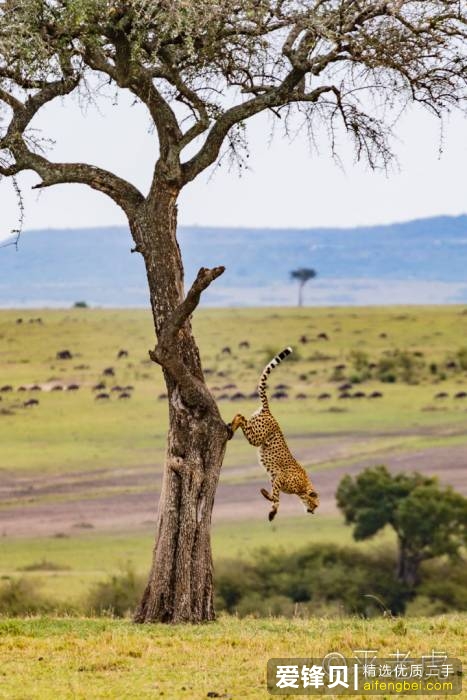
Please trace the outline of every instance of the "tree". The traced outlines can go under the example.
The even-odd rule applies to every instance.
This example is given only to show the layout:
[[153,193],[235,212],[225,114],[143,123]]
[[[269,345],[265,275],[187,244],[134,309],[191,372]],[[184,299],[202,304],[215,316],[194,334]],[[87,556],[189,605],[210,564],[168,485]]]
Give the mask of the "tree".
[[365,470],[355,477],[345,476],[341,481],[336,493],[338,507],[343,511],[347,523],[354,525],[353,537],[357,540],[367,539],[389,524],[396,532],[398,543],[397,579],[411,590],[419,584],[419,568],[422,561],[444,555],[454,558],[459,555],[459,551],[467,542],[467,499],[450,488],[440,488],[436,478],[425,477],[419,473],[400,473],[392,476],[384,465]]
[[[432,0],[428,3],[411,0],[225,0],[221,3],[205,0],[7,0],[0,1],[0,103],[3,107],[0,140],[0,175],[11,177],[30,169],[39,176],[38,189],[62,183],[81,183],[109,196],[126,213],[136,252],[144,258],[157,343],[149,356],[161,366],[167,386],[170,425],[152,568],[135,620],[172,622],[209,620],[214,618],[210,527],[213,502],[229,432],[205,383],[199,351],[189,322],[203,292],[225,269],[201,269],[185,297],[182,258],[177,241],[177,201],[181,190],[227,152],[242,165],[245,120],[264,111],[281,118],[287,130],[293,127],[290,117],[295,106],[311,135],[318,139],[320,123],[328,133],[335,153],[337,132],[342,127],[352,140],[357,158],[365,158],[372,168],[389,163],[392,156],[389,140],[394,112],[409,103],[419,103],[438,116],[463,103],[467,58],[461,44],[466,32],[466,11],[457,0]],[[129,91],[146,108],[154,128],[159,153],[147,194],[116,174],[88,163],[57,163],[44,151],[47,145],[33,127],[33,119],[49,102],[76,94],[84,101],[97,98],[108,89]]]
[[298,305],[300,308],[303,304],[303,288],[307,281],[316,277],[317,275],[316,271],[310,268],[300,268],[290,272],[291,278],[298,280],[299,284]]

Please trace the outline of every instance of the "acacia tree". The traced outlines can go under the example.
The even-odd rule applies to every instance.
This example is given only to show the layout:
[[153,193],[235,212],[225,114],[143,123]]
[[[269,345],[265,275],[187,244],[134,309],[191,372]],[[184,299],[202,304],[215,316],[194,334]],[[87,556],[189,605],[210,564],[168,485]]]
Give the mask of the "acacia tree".
[[[189,322],[203,292],[225,269],[201,269],[185,297],[183,267],[177,239],[177,201],[180,191],[220,157],[225,151],[242,158],[245,120],[263,111],[282,118],[286,126],[293,107],[300,112],[312,138],[317,136],[320,123],[328,130],[334,151],[336,130],[343,127],[352,140],[357,158],[365,158],[372,167],[388,163],[392,155],[389,141],[393,110],[415,101],[439,116],[464,99],[467,60],[461,44],[466,35],[466,9],[459,0],[180,0],[3,0],[0,4],[0,103],[4,107],[0,139],[0,176],[15,176],[26,169],[38,173],[40,189],[61,183],[81,183],[109,196],[125,212],[137,252],[144,258],[157,343],[150,357],[161,365],[168,391],[170,424],[152,567],[144,595],[136,614],[136,621],[202,621],[214,618],[210,533],[211,511],[229,432],[205,383],[198,349]],[[33,126],[36,115],[51,101],[81,91],[81,99],[92,99],[108,83],[116,90],[127,90],[146,107],[155,130],[158,155],[148,193],[113,173],[88,163],[57,163],[48,155]]]
[[303,304],[303,289],[305,285],[309,280],[314,279],[317,275],[316,270],[309,268],[300,268],[291,271],[290,274],[291,278],[299,281],[298,304],[300,308]]
[[458,557],[461,549],[467,542],[467,499],[450,488],[440,488],[436,478],[424,476],[416,472],[391,475],[385,466],[366,469],[353,478],[348,475],[341,480],[336,493],[337,504],[344,514],[347,523],[354,525],[353,535],[356,540],[368,539],[388,525],[395,531],[398,543],[397,577],[411,592],[420,582],[420,566],[422,562],[435,557],[446,555],[452,558]]

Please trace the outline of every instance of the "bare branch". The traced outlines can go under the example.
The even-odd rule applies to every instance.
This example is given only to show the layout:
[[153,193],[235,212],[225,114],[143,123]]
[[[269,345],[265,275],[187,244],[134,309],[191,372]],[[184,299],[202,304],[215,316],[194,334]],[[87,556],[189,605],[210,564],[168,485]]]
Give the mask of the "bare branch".
[[201,268],[184,300],[175,310],[159,333],[159,341],[155,349],[149,351],[150,359],[164,367],[176,380],[182,393],[183,400],[189,405],[197,405],[215,410],[215,403],[204,383],[190,372],[177,351],[177,341],[179,333],[183,333],[183,326],[197,307],[202,293],[216,279],[224,272],[225,268],[220,266],[213,269]]

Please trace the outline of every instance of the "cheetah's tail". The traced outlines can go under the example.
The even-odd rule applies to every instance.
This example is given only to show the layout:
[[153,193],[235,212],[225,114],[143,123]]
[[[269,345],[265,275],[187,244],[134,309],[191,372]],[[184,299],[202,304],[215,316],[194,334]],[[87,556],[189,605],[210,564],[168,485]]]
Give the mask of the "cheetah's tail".
[[293,352],[292,347],[287,347],[282,351],[275,356],[266,366],[261,374],[258,386],[258,391],[261,401],[263,408],[268,409],[268,401],[266,393],[267,384],[267,380],[268,376],[273,369],[279,364],[289,355]]

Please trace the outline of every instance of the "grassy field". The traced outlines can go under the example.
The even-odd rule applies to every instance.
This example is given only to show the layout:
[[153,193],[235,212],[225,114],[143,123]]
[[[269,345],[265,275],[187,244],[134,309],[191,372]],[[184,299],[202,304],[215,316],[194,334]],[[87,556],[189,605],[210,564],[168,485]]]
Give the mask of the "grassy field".
[[[466,639],[467,615],[455,614],[441,617],[406,620],[380,619],[364,620],[356,618],[298,620],[221,618],[218,622],[203,626],[137,626],[125,621],[80,619],[48,619],[0,620],[0,697],[10,700],[89,699],[105,698],[134,699],[161,697],[165,700],[198,699],[209,697],[257,700],[270,697],[266,689],[266,666],[268,658],[291,657],[321,658],[333,650],[353,659],[357,650],[375,650],[380,658],[399,652],[409,652],[412,658],[430,654],[432,650],[443,651],[466,662]],[[457,698],[467,698],[467,688]],[[420,695],[419,697],[445,697],[438,695]]]
[[[294,309],[200,310],[194,323],[210,385],[217,396],[230,396],[238,391],[248,395],[254,392],[260,370],[273,353],[290,343],[295,349],[294,359],[275,374],[271,385],[286,383],[290,400],[275,401],[273,409],[288,435],[295,436],[324,433],[397,432],[399,445],[404,439],[401,432],[416,428],[436,429],[443,444],[462,439],[457,433],[465,420],[466,401],[451,398],[467,386],[466,372],[448,370],[446,365],[466,343],[467,317],[462,306],[424,308]],[[0,311],[0,386],[13,385],[14,392],[0,393],[0,428],[3,436],[0,470],[16,474],[20,472],[59,473],[116,468],[161,468],[167,428],[167,405],[156,397],[165,392],[160,368],[148,360],[147,351],[155,343],[149,313],[141,310],[74,310],[60,311]],[[395,350],[417,353],[426,366],[417,371],[413,383],[382,383],[373,378],[355,387],[368,395],[376,389],[384,394],[383,399],[338,400],[337,385],[357,374],[352,353],[363,351],[374,364]],[[103,379],[103,369],[113,366],[116,376],[104,379],[109,390],[114,386],[134,386],[131,400],[118,400],[114,392],[110,401],[95,401],[92,386]],[[227,398],[219,402],[226,421],[240,407],[246,413],[256,407],[258,401],[245,399],[232,404]],[[225,466],[237,464],[250,448],[239,440],[230,444]],[[38,385],[47,390],[56,385],[79,384],[79,391],[17,392],[20,386]],[[67,349],[74,354],[71,360],[56,360],[56,352]],[[41,405],[27,409],[22,404],[31,397],[38,398]],[[442,391],[450,397],[434,402],[434,395]],[[128,350],[128,358],[116,359],[119,349]],[[335,366],[346,364],[337,382]],[[328,402],[316,399],[322,393],[332,394]],[[249,349],[238,348],[242,339],[250,341]],[[303,334],[309,339],[305,345],[298,341]],[[28,323],[39,316],[43,323]],[[231,348],[231,354],[222,353],[223,347]],[[436,366],[436,374],[430,373],[429,365]],[[317,338],[323,332],[329,340]],[[296,400],[300,392],[307,398]]]

